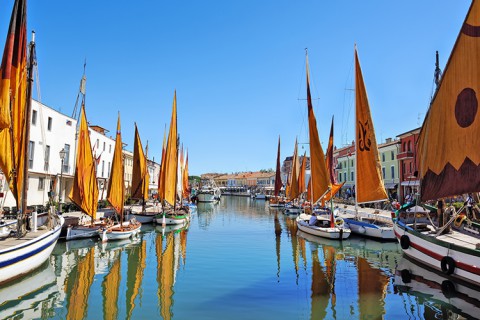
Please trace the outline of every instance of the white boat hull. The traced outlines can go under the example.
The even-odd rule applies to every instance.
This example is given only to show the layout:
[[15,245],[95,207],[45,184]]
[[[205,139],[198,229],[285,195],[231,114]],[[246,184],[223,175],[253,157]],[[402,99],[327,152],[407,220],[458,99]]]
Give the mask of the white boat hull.
[[128,219],[133,218],[137,219],[135,220],[143,224],[149,224],[154,222],[155,216],[159,213],[151,212],[145,212],[141,213],[130,213]]
[[189,222],[189,215],[166,215],[165,218],[160,214],[161,215],[157,215],[155,219],[157,224],[174,225],[181,225],[185,224]]
[[94,227],[77,225],[78,226],[71,226],[67,227],[67,229],[65,239],[66,241],[82,239],[89,238],[95,238],[99,236],[99,231],[101,227],[99,226],[92,226]]
[[134,228],[132,228],[129,222],[124,222],[123,225],[126,229],[122,230],[116,230],[118,229],[122,229],[118,226],[110,229],[100,231],[101,235],[100,236],[103,242],[105,241],[109,241],[124,240],[132,237],[140,233],[141,228],[141,224],[139,224]]
[[428,234],[424,234],[411,228],[400,222],[394,224],[395,234],[401,245],[402,250],[405,255],[415,260],[436,270],[456,278],[472,283],[476,285],[480,285],[480,251],[475,249],[457,245],[450,242],[443,241],[441,237],[448,237],[448,235],[444,235],[437,237]]
[[335,227],[331,228],[314,226],[309,225],[308,221],[303,220],[301,217],[296,218],[298,229],[306,233],[325,238],[330,239],[342,239],[340,240],[347,239],[351,233],[350,229],[343,227],[344,228]]
[[2,246],[0,250],[0,283],[8,281],[28,273],[42,265],[49,257],[59,237],[64,219],[60,216],[57,224],[54,229],[44,233],[37,237],[28,238],[28,233],[26,238],[18,240],[18,244],[6,247]]
[[197,196],[198,202],[213,202],[217,201],[213,193],[198,193]]

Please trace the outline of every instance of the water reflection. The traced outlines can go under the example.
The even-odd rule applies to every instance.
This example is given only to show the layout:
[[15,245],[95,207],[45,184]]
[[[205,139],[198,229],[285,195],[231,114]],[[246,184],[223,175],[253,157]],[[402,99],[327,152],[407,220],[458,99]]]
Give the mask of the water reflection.
[[402,258],[396,268],[394,282],[396,290],[403,299],[404,308],[407,313],[412,316],[416,316],[420,315],[426,319],[432,318],[439,319],[460,319],[467,318],[476,319],[480,313],[480,288],[471,285],[454,282],[445,275],[419,266],[406,258]]
[[312,263],[311,296],[311,319],[333,318],[338,319],[357,317],[361,319],[372,318],[382,318],[386,316],[385,301],[390,281],[391,270],[393,270],[399,253],[398,245],[394,243],[382,243],[366,239],[352,237],[343,241],[325,239],[299,231],[297,231],[298,238],[306,240],[310,246]]

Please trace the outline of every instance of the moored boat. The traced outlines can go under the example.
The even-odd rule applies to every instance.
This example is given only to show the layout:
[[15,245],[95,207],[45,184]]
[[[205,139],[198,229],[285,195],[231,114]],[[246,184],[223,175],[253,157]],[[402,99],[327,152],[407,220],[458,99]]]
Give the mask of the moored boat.
[[[480,286],[480,233],[473,228],[475,222],[468,218],[462,219],[459,214],[464,208],[458,210],[444,202],[446,198],[480,191],[480,116],[478,112],[478,92],[480,92],[480,65],[477,60],[480,53],[480,39],[475,31],[480,28],[478,17],[480,10],[480,1],[473,0],[465,19],[435,93],[418,136],[417,151],[420,160],[418,174],[420,182],[420,192],[416,201],[424,206],[427,202],[437,201],[436,212],[426,212],[418,213],[414,211],[412,220],[404,207],[397,210],[397,216],[394,228],[396,236],[401,245],[404,254],[420,263],[443,273],[455,280],[459,279]],[[465,225],[470,228],[457,228]]]
[[53,207],[50,208],[47,218],[47,222],[44,226],[37,228],[37,212],[28,213],[27,203],[28,189],[28,145],[30,138],[30,126],[33,74],[33,68],[36,64],[34,32],[31,39],[27,64],[27,46],[26,31],[27,5],[25,0],[18,0],[14,3],[1,66],[0,93],[0,169],[5,175],[9,183],[10,189],[20,210],[17,216],[16,231],[3,238],[0,244],[0,283],[6,282],[31,272],[41,266],[49,257],[58,239],[64,219],[57,215]]

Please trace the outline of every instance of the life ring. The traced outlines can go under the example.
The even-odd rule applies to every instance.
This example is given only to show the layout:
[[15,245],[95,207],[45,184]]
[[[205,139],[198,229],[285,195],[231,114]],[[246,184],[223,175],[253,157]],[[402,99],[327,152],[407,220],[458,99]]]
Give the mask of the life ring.
[[442,258],[441,263],[441,268],[442,272],[448,275],[450,275],[454,272],[455,268],[455,262],[452,257],[448,256],[446,256]]
[[400,243],[402,248],[403,249],[405,250],[409,248],[410,244],[410,240],[408,236],[406,235],[402,235],[400,239]]
[[451,298],[455,295],[456,291],[455,285],[452,281],[448,280],[444,280],[441,285],[442,292],[445,296],[447,298]]
[[403,283],[407,284],[411,282],[412,276],[411,272],[407,269],[403,269],[402,271],[401,269],[401,278]]
[[339,217],[338,217],[336,218],[335,219],[335,226],[339,228],[343,228],[344,224],[344,222],[343,218]]
[[464,215],[460,215],[456,217],[454,221],[454,226],[458,228],[460,228],[463,222],[466,218],[466,216]]

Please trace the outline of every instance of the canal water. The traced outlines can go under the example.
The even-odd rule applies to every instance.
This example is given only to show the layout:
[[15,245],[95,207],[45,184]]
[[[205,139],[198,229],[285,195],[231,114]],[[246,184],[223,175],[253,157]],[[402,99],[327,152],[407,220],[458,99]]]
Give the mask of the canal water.
[[310,236],[297,230],[295,220],[286,216],[280,211],[269,209],[267,202],[238,197],[223,197],[219,204],[199,204],[188,228],[163,228],[159,226],[144,226],[138,239],[104,244],[91,240],[58,243],[48,263],[34,273],[0,289],[0,319],[230,319],[441,319],[476,318],[480,313],[480,301],[467,289],[443,285],[446,280],[442,276],[421,268],[403,258],[397,243],[383,243],[354,237],[342,242]]

